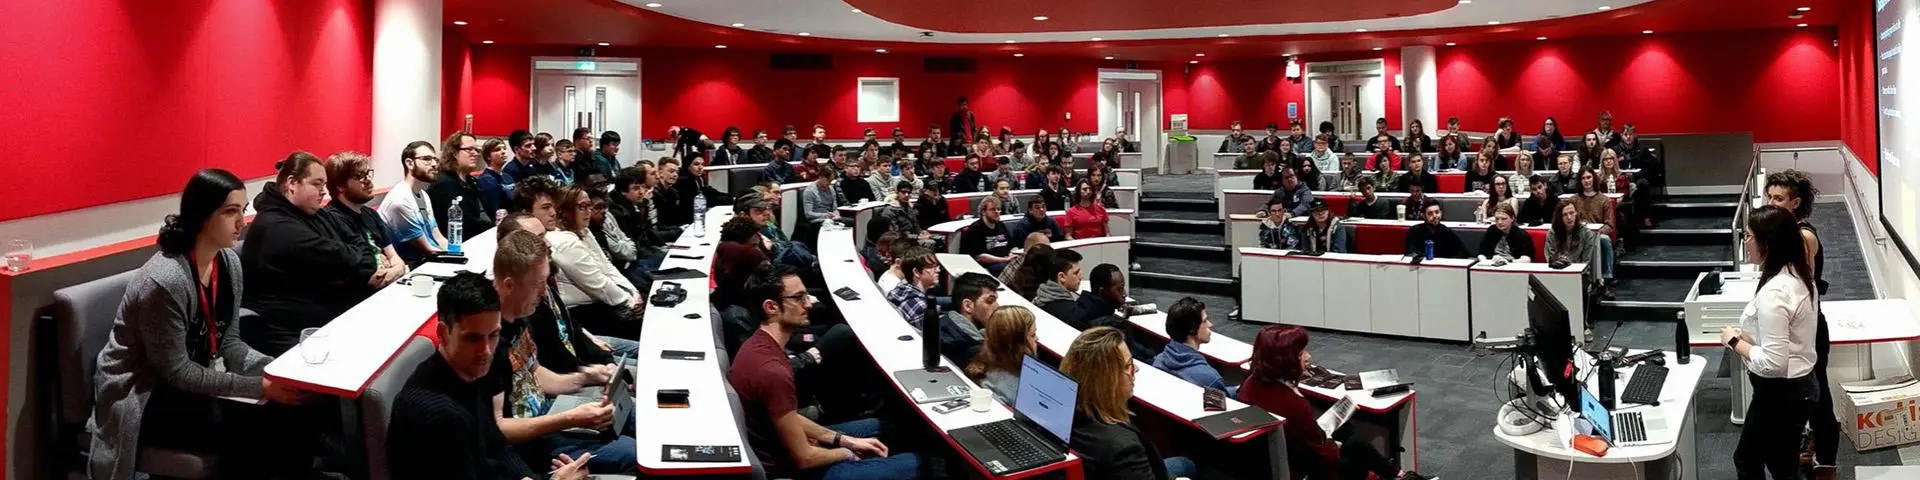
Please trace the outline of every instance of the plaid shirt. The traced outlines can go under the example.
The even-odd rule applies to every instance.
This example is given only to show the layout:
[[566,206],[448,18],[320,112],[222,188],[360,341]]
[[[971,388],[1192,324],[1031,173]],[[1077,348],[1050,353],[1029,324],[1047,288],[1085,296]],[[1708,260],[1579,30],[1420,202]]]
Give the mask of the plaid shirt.
[[908,322],[916,328],[920,328],[921,320],[924,316],[927,308],[925,293],[909,282],[903,282],[887,293],[886,297],[897,309]]

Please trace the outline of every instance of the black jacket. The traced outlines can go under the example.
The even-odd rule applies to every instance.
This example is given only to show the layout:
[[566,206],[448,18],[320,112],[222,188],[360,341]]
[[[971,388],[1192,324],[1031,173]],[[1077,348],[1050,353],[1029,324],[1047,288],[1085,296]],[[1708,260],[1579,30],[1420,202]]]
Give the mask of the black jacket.
[[949,185],[950,191],[945,193],[969,193],[985,191],[989,191],[993,188],[986,184],[986,178],[981,172],[970,170],[963,170],[954,176],[953,180]]
[[243,339],[257,351],[276,357],[295,344],[302,329],[323,326],[364,298],[368,292],[366,284],[375,270],[371,259],[361,256],[358,248],[341,240],[344,235],[332,218],[324,213],[306,214],[290,203],[271,181],[253,201],[257,214],[245,235],[246,246],[240,256],[245,282],[242,306],[260,315],[241,327]]
[[422,363],[393,401],[393,415],[388,437],[387,451],[392,478],[430,478],[462,480],[538,478],[507,443],[499,431],[492,412],[491,392],[480,384],[486,380],[468,382],[459,377],[444,358],[436,352]]
[[922,228],[930,228],[935,225],[953,220],[949,212],[947,201],[943,198],[932,199],[930,202],[928,197],[922,196],[914,206],[916,220]]
[[725,165],[749,163],[747,159],[747,151],[738,144],[724,145],[714,149],[709,165]]
[[559,304],[557,279],[560,275],[557,266],[550,265],[551,274],[548,279],[548,293],[531,316],[523,320],[530,327],[533,340],[536,344],[537,360],[542,367],[557,373],[564,374],[576,372],[583,366],[609,364],[615,362],[612,354],[596,344],[591,336],[584,331],[582,326],[563,308],[554,308]]
[[[1468,258],[1472,255],[1466,248],[1458,235],[1449,227],[1443,224],[1439,225],[1433,225],[1423,222],[1410,228],[1407,232],[1405,246],[1407,255],[1425,257],[1425,242],[1429,240],[1434,241],[1434,258],[1450,258],[1461,259]],[[1531,246],[1531,240],[1526,241]]]
[[[655,187],[650,199],[659,211],[658,225],[663,226],[682,226],[691,224],[693,213],[690,198],[678,192],[677,184],[663,184]],[[684,197],[689,203],[681,203]]]
[[[1074,307],[1075,316],[1071,320],[1067,320],[1070,325],[1082,331],[1095,327],[1103,326],[1116,328],[1124,332],[1131,332],[1128,319],[1119,316],[1117,312],[1120,306],[1090,293],[1082,293]],[[1149,348],[1137,341],[1129,334],[1126,339],[1130,350],[1135,359],[1151,363],[1158,350]]]
[[462,213],[462,241],[478,235],[494,227],[493,212],[487,211],[482,204],[480,191],[477,183],[469,179],[460,179],[447,172],[439,172],[427,190],[432,200],[432,211],[442,234],[452,239],[452,235],[447,235],[450,223],[447,212],[456,198],[460,198]]
[[1545,225],[1552,223],[1552,218],[1556,213],[1557,200],[1552,198],[1536,199],[1530,197],[1525,201],[1521,201],[1515,224],[1528,225]]
[[1070,448],[1081,457],[1086,477],[1107,480],[1169,480],[1169,474],[1165,467],[1165,463],[1157,449],[1139,428],[1130,423],[1106,424],[1076,411],[1071,437]]
[[[1541,258],[1535,250],[1531,237],[1521,229],[1516,223],[1512,228],[1508,229],[1505,235],[1513,258],[1526,257],[1537,260]],[[1489,226],[1482,238],[1478,250],[1478,255],[1485,257],[1494,257],[1497,244],[1501,235],[1497,226]]]
[[652,223],[645,213],[645,205],[628,202],[624,195],[611,195],[608,207],[608,215],[613,218],[614,222],[641,250],[640,258],[650,258],[649,249],[656,250],[667,243],[656,235]]

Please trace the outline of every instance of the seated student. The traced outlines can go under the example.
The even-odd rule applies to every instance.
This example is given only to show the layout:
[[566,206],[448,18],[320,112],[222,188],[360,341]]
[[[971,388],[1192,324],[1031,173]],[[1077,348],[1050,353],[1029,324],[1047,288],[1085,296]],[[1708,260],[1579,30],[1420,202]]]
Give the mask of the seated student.
[[1000,211],[1003,216],[1013,216],[1021,214],[1021,204],[1011,197],[1012,182],[1009,177],[1004,176],[992,181],[992,196],[1000,200],[1001,204]]
[[1633,185],[1631,199],[1631,206],[1639,213],[1639,227],[1643,229],[1655,227],[1652,213],[1655,189],[1665,187],[1664,164],[1655,148],[1639,144],[1636,128],[1633,124],[1628,124],[1623,127],[1621,135],[1623,139],[1621,144],[1616,150],[1620,158],[1619,167],[1625,169],[1639,168],[1639,172],[1633,176]]
[[1317,127],[1318,133],[1315,138],[1318,140],[1325,140],[1329,149],[1338,152],[1345,153],[1346,150],[1343,142],[1335,132],[1335,127],[1332,121],[1322,121]]
[[1509,188],[1508,176],[1495,176],[1481,191],[1485,193],[1486,197],[1475,211],[1475,221],[1479,223],[1492,223],[1494,211],[1499,205],[1505,205],[1517,210],[1519,203]]
[[1245,134],[1240,121],[1236,120],[1230,123],[1230,132],[1228,136],[1224,138],[1217,149],[1217,153],[1229,153],[1240,152],[1244,150],[1251,151],[1249,147],[1255,146],[1255,141],[1249,136]]
[[1327,172],[1345,172],[1345,167],[1341,163],[1342,159],[1350,156],[1341,154],[1330,149],[1324,139],[1314,139],[1307,151],[1299,154],[1304,157],[1303,163],[1313,163],[1316,174]]
[[692,205],[680,203],[684,196],[675,190],[681,171],[681,164],[678,159],[671,157],[663,157],[651,171],[655,178],[649,185],[652,191],[648,201],[655,210],[657,227],[664,229],[671,228],[672,235],[664,237],[668,239],[677,238],[680,231],[693,223]]
[[1266,160],[1261,166],[1261,172],[1254,176],[1252,188],[1256,190],[1276,190],[1280,188],[1280,176],[1277,172],[1277,162],[1270,160]]
[[[1318,191],[1322,189],[1321,181],[1324,172],[1338,172],[1329,168],[1322,168],[1319,162],[1306,155],[1295,155],[1289,152],[1281,159],[1280,166],[1284,168],[1289,168],[1295,172],[1303,183],[1307,185],[1310,190]],[[1333,159],[1332,154],[1328,153],[1326,159],[1330,163]]]
[[802,223],[797,224],[793,240],[816,247],[819,231],[826,222],[844,223],[838,211],[839,204],[837,188],[834,184],[839,175],[834,169],[824,168],[819,170],[815,178],[802,189],[800,196],[801,203]]
[[502,170],[509,160],[509,146],[503,139],[491,139],[481,145],[482,170],[473,178],[481,195],[480,204],[489,217],[494,216],[505,202],[505,198],[511,185]]
[[978,210],[979,220],[965,227],[961,234],[959,252],[971,256],[993,274],[999,274],[1012,259],[1011,250],[1011,235],[1001,218],[999,200],[990,196],[980,202]]
[[1535,173],[1533,167],[1534,163],[1532,155],[1515,155],[1513,160],[1515,173],[1504,175],[1508,180],[1510,191],[1517,195],[1531,190],[1531,180]]
[[248,345],[272,357],[283,353],[297,343],[303,329],[322,327],[372,293],[365,288],[378,275],[372,258],[362,256],[354,245],[344,242],[338,226],[320,210],[326,195],[327,174],[319,158],[305,152],[296,152],[276,164],[278,175],[254,199],[256,218],[246,231],[246,248],[242,250],[239,265],[246,275],[246,295],[240,305],[256,313],[239,332]]
[[[1286,456],[1292,479],[1368,479],[1370,474],[1377,479],[1417,480],[1438,479],[1396,468],[1384,447],[1388,438],[1388,430],[1354,419],[1331,432],[1325,432],[1315,421],[1285,422],[1283,431],[1288,449]],[[1250,376],[1241,384],[1236,399],[1288,418],[1317,418],[1318,413],[1301,392],[1299,384],[1306,375],[1311,356],[1306,350],[1309,334],[1301,326],[1273,325],[1261,329],[1255,337]]]
[[1075,205],[1066,211],[1064,228],[1068,239],[1086,239],[1107,236],[1109,232],[1108,223],[1110,218],[1106,206],[1094,199],[1095,191],[1090,182],[1082,181],[1077,191]]
[[1255,214],[1260,220],[1258,243],[1261,248],[1278,249],[1284,249],[1289,247],[1291,242],[1287,235],[1291,216],[1289,211],[1283,203],[1268,203],[1265,209]]
[[1040,187],[1039,198],[1045,201],[1047,211],[1059,211],[1067,209],[1073,201],[1072,185],[1069,184],[1067,179],[1069,175],[1064,168],[1057,166],[1050,166],[1046,168],[1045,183]]
[[1132,480],[1164,480],[1196,477],[1198,470],[1191,460],[1182,457],[1162,458],[1158,450],[1142,430],[1133,424],[1128,404],[1133,395],[1136,368],[1131,362],[1138,355],[1131,351],[1122,331],[1111,327],[1101,327],[1088,330],[1077,336],[1060,362],[1060,372],[1079,384],[1079,393],[1077,398],[1070,447],[1082,459],[1082,468],[1088,478]]
[[1045,270],[1045,281],[1041,283],[1032,297],[1032,303],[1057,319],[1064,321],[1070,321],[1080,316],[1078,305],[1082,276],[1080,265],[1083,258],[1078,252],[1071,250],[1058,250],[1053,252],[1051,260]]
[[845,171],[845,178],[838,182],[837,188],[840,198],[836,199],[843,205],[852,205],[875,200],[877,197],[867,177],[863,175],[864,167],[867,163],[857,160],[846,164]]
[[1339,164],[1336,172],[1338,178],[1333,190],[1345,192],[1354,192],[1359,190],[1359,181],[1363,178],[1372,178],[1360,168],[1359,161],[1350,154],[1339,155]]
[[608,212],[624,235],[635,243],[639,258],[663,260],[665,247],[670,243],[669,237],[663,237],[661,229],[656,228],[651,202],[652,191],[649,169],[644,164],[620,170],[613,176],[613,194],[609,197]]
[[[982,327],[997,307],[999,283],[992,277],[978,273],[966,273],[953,280],[952,309],[944,313],[940,327],[940,341],[942,354],[955,363],[963,365],[970,363],[980,349],[983,339]],[[914,322],[917,329],[919,322]]]
[[1366,165],[1366,169],[1378,171],[1398,171],[1403,169],[1403,165],[1409,157],[1400,153],[1397,149],[1390,148],[1391,137],[1381,136],[1374,141],[1369,149],[1373,152]]
[[1423,192],[1439,193],[1438,178],[1424,169],[1424,157],[1410,157],[1408,161],[1409,169],[1405,174],[1399,175],[1396,191],[1407,193],[1412,193],[1415,187],[1421,188]]
[[926,229],[939,224],[954,220],[950,212],[948,203],[941,192],[938,184],[930,182],[923,185],[920,191],[920,196],[913,206],[914,215],[919,225]]
[[925,230],[912,209],[914,208],[912,196],[917,189],[905,177],[886,190],[892,194],[887,199],[887,204],[876,209],[866,228],[870,231],[893,231],[904,237],[920,242],[930,242],[932,238],[931,233]]
[[438,162],[431,142],[416,141],[411,143],[402,151],[401,162],[404,172],[403,177],[380,202],[379,213],[396,251],[409,267],[419,266],[427,256],[445,251],[448,241],[437,227],[436,218],[428,209],[434,204],[428,195],[427,188],[432,181],[434,169]]
[[952,177],[946,168],[944,160],[936,159],[928,162],[928,167],[929,171],[923,183],[923,187],[932,187],[937,189],[943,193],[950,193],[952,186]]
[[1496,132],[1489,140],[1482,142],[1485,144],[1494,146],[1496,149],[1504,151],[1511,149],[1518,149],[1521,142],[1521,136],[1514,127],[1514,123],[1512,119],[1507,117],[1502,117],[1498,120]]
[[1574,168],[1575,162],[1568,156],[1556,156],[1553,161],[1556,169],[1549,183],[1551,194],[1556,197],[1565,194],[1578,193],[1578,173]]
[[[1464,179],[1465,187],[1467,192],[1484,191],[1487,187],[1498,174],[1493,170],[1495,158],[1502,156],[1496,152],[1483,149],[1472,161]],[[1429,192],[1438,193],[1436,189],[1428,189]]]
[[1432,243],[1433,258],[1471,258],[1472,254],[1464,245],[1456,233],[1442,222],[1442,208],[1438,200],[1426,199],[1422,204],[1421,209],[1424,218],[1423,222],[1410,228],[1406,235],[1405,254],[1409,256],[1422,257],[1426,255],[1427,243]]
[[[1075,307],[1079,317],[1072,319],[1061,319],[1080,330],[1085,330],[1096,327],[1107,326],[1117,328],[1126,328],[1127,321],[1120,312],[1127,300],[1127,291],[1126,278],[1120,268],[1111,264],[1100,264],[1094,268],[1091,274],[1091,289],[1078,297]],[[1129,340],[1133,353],[1139,360],[1149,363],[1152,359],[1153,351]]]
[[795,176],[790,183],[807,182],[814,181],[822,170],[830,168],[830,163],[832,159],[832,148],[823,144],[815,143],[803,148],[801,162],[794,167]]
[[1243,170],[1256,168],[1263,163],[1279,158],[1266,152],[1258,150],[1256,142],[1247,142],[1242,144],[1242,148],[1238,148],[1233,152],[1241,154],[1234,161],[1234,168]]
[[[953,155],[952,143],[944,138],[941,127],[930,125],[928,137],[918,148],[916,152],[918,157],[923,160],[936,160]],[[964,131],[959,134],[964,136]]]
[[1499,204],[1493,216],[1493,221],[1483,236],[1478,249],[1478,257],[1484,262],[1489,262],[1496,266],[1517,262],[1526,263],[1537,257],[1531,237],[1515,224],[1513,208],[1510,204]]
[[1322,199],[1315,199],[1305,222],[1299,223],[1288,222],[1284,227],[1286,234],[1287,248],[1310,252],[1323,253],[1328,252],[1347,253],[1347,235],[1344,228],[1339,223],[1337,218],[1332,216],[1327,204]]
[[892,241],[886,267],[877,277],[875,281],[881,292],[889,293],[897,286],[906,281],[908,275],[903,267],[905,258],[929,254],[931,250],[910,237],[896,236]]
[[1527,199],[1521,202],[1516,219],[1517,223],[1530,226],[1544,225],[1552,222],[1559,201],[1550,191],[1551,183],[1539,174],[1533,174],[1529,180],[1530,188]]
[[572,317],[582,322],[585,327],[604,334],[627,339],[637,339],[645,292],[614,267],[587,229],[591,205],[583,188],[570,185],[558,189],[556,229],[545,232],[545,239],[551,247],[551,258],[560,276],[558,284],[561,303]]
[[1396,219],[1394,202],[1378,197],[1373,177],[1361,177],[1358,182],[1361,197],[1350,202],[1346,212],[1350,218],[1378,219]]
[[[676,198],[674,193],[664,186],[671,184],[673,170],[677,170],[677,163],[663,163],[657,166],[651,161],[639,160],[632,166],[622,170],[621,174],[631,174],[640,177],[644,193],[643,198],[636,201],[640,211],[645,214],[654,233],[653,237],[662,247],[681,235],[686,224],[691,223],[691,217],[675,220],[669,212],[668,198]],[[588,186],[605,184],[587,184]],[[676,223],[683,220],[687,223]]]
[[[439,342],[435,354],[422,362],[393,401],[393,413],[387,435],[388,473],[394,478],[453,478],[514,480],[536,477],[531,468],[507,446],[506,439],[493,419],[490,389],[498,386],[484,383],[493,363],[493,349],[501,332],[500,299],[491,281],[477,273],[463,272],[441,284],[437,300]],[[583,480],[587,477],[587,459],[560,455],[549,478]]]
[[[564,310],[556,310],[555,306],[560,305],[558,276],[550,273],[544,301],[537,311],[529,317],[534,339],[540,347],[540,362],[550,370],[561,373],[573,373],[587,367],[609,375],[613,372],[612,362],[617,355],[632,355],[638,351],[637,341],[613,337],[602,337],[594,335]],[[543,236],[549,231],[547,222],[537,214],[516,211],[503,219],[496,231],[498,239],[517,231],[524,231]]]
[[635,263],[641,260],[638,247],[606,214],[611,195],[600,189],[590,188],[585,190],[588,195],[591,212],[588,229],[612,264],[637,285],[650,284],[650,272],[657,264],[641,268],[635,268]]
[[1034,314],[1026,308],[1014,306],[998,306],[986,322],[983,344],[979,352],[966,366],[964,372],[979,385],[992,390],[999,401],[1009,404],[1013,403],[1019,384],[1022,360],[1025,356],[1034,355],[1038,352]]
[[1022,253],[998,276],[998,280],[1010,290],[1024,298],[1033,298],[1040,284],[1046,280],[1051,266],[1054,250],[1045,238],[1036,233],[1027,237],[1027,242]]
[[818,265],[818,259],[809,245],[792,240],[781,229],[774,213],[781,208],[781,197],[779,187],[766,182],[754,186],[750,195],[758,195],[759,204],[746,210],[762,229],[762,236],[770,252],[769,257],[773,262],[810,270]]
[[1589,283],[1599,290],[1603,297],[1611,298],[1611,288],[1606,285],[1613,277],[1613,267],[1603,251],[1605,237],[1588,228],[1579,215],[1577,205],[1571,200],[1561,200],[1558,205],[1553,225],[1548,235],[1543,255],[1549,262],[1584,263],[1595,265],[1599,275],[1588,274]]
[[[1392,135],[1389,130],[1389,126],[1385,118],[1383,117],[1375,119],[1376,134],[1371,137],[1376,140],[1373,144],[1374,151],[1382,150],[1403,151],[1400,140]],[[1377,142],[1381,140],[1387,141],[1387,145],[1381,145]]]
[[1281,170],[1281,185],[1268,200],[1268,204],[1279,203],[1284,204],[1289,211],[1289,216],[1301,216],[1306,214],[1311,203],[1314,199],[1314,194],[1310,188],[1300,181],[1294,170]]
[[[478,149],[475,145],[475,137],[465,131],[453,133],[442,146],[446,156],[440,159],[437,173],[428,188],[433,204],[431,210],[444,235],[454,222],[459,222],[462,228],[461,240],[476,236],[493,227],[494,210],[486,209],[482,203],[483,193],[473,175],[478,169]],[[462,218],[456,219],[447,218],[451,207],[457,199],[460,203]]]
[[795,167],[784,160],[791,157],[796,146],[790,140],[783,138],[776,142],[772,148],[772,158],[762,167],[761,179],[772,181],[778,184],[793,183],[801,179]]
[[562,454],[578,459],[589,453],[588,469],[596,473],[634,472],[637,464],[636,441],[630,436],[611,438],[572,435],[562,432],[571,428],[604,429],[614,421],[629,421],[613,418],[611,405],[590,402],[564,412],[551,411],[553,396],[578,394],[584,387],[606,385],[611,371],[604,368],[584,368],[569,374],[556,373],[538,362],[541,357],[527,320],[546,296],[551,262],[548,245],[532,232],[518,231],[499,239],[493,262],[494,287],[501,299],[501,317],[504,321],[487,375],[477,383],[492,400],[492,417],[507,440],[523,458],[541,463]]
[[1414,119],[1409,122],[1406,139],[1403,143],[1403,150],[1410,155],[1415,154],[1436,152],[1435,145],[1432,138],[1424,132],[1424,123],[1418,119]]
[[1439,147],[1432,166],[1434,171],[1446,171],[1460,169],[1463,163],[1464,151],[1465,146],[1461,143],[1460,137],[1456,135],[1445,135],[1440,138]]
[[953,177],[947,193],[966,193],[987,191],[991,188],[985,175],[980,171],[981,160],[978,154],[970,154],[965,157],[964,169]]
[[1043,199],[1036,197],[1026,200],[1026,211],[1019,224],[1013,228],[1015,237],[1025,238],[1030,234],[1039,234],[1049,241],[1063,241],[1068,238],[1060,224],[1049,216]]
[[[88,427],[90,435],[89,476],[96,479],[135,479],[139,451],[147,446],[220,454],[219,475],[230,478],[263,478],[271,474],[306,474],[321,435],[316,425],[289,424],[303,416],[298,406],[309,394],[263,377],[260,373],[272,359],[242,343],[236,318],[243,298],[241,259],[231,249],[246,220],[246,186],[240,179],[225,170],[209,169],[196,172],[182,191],[176,215],[169,215],[158,237],[159,251],[140,267],[125,294],[98,361],[93,394],[96,399]],[[262,404],[222,400],[218,397],[264,399]]]
[[346,287],[363,289],[362,299],[406,275],[408,268],[388,240],[386,229],[380,217],[373,209],[366,206],[373,198],[371,159],[357,152],[341,152],[333,155],[325,162],[328,172],[327,188],[333,199],[324,210],[337,225],[341,241],[355,246],[362,262],[371,262],[375,268],[373,277],[366,283]]
[[[1101,164],[1096,164],[1089,167],[1085,180],[1090,191],[1099,193],[1097,198],[1100,204],[1106,208],[1119,208],[1117,198],[1112,189],[1112,173],[1111,168]],[[1087,188],[1082,188],[1081,191],[1087,191]]]
[[1614,201],[1602,192],[1606,189],[1607,178],[1597,170],[1589,168],[1578,173],[1579,188],[1569,201],[1576,206],[1580,214],[1580,220],[1585,223],[1600,224],[1600,245],[1604,262],[1611,263],[1615,253],[1611,237],[1615,235],[1617,218]]
[[908,322],[918,328],[931,305],[931,289],[939,283],[942,270],[933,252],[922,246],[902,252],[898,257],[899,269],[903,277],[902,281],[892,287],[885,290],[887,299],[901,314]]
[[1210,342],[1213,335],[1205,304],[1191,297],[1183,297],[1174,303],[1167,311],[1165,329],[1170,339],[1164,348],[1151,362],[1153,367],[1173,374],[1188,382],[1202,387],[1225,391],[1230,396],[1234,396],[1238,390],[1237,386],[1228,387],[1219,373],[1198,350],[1199,346]]

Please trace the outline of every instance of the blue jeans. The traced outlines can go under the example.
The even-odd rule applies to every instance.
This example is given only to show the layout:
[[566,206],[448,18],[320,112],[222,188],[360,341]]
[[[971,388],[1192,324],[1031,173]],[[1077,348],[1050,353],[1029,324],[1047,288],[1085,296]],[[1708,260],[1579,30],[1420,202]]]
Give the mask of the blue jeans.
[[1600,235],[1599,240],[1601,262],[1600,269],[1603,279],[1612,279],[1614,276],[1614,270],[1615,254],[1610,236]]
[[[914,453],[891,452],[888,457],[864,458],[853,461],[843,461],[821,469],[816,469],[806,476],[823,480],[860,480],[867,479],[886,480],[918,477],[920,461]],[[872,438],[881,432],[881,423],[876,419],[863,419],[830,426],[827,428],[848,436]]]
[[1191,460],[1185,457],[1172,457],[1163,459],[1170,478],[1196,478],[1198,474],[1198,469],[1196,464]]
[[[590,473],[603,474],[631,473],[637,471],[637,442],[632,436],[621,436],[610,441],[562,432],[547,436],[551,441],[552,449],[548,458],[556,458],[563,453],[576,460],[583,454],[591,452],[593,456],[586,462]],[[543,462],[532,467],[537,470],[547,467]]]
[[596,336],[596,338],[611,348],[611,353],[616,359],[625,356],[636,356],[639,349],[637,341],[608,336]]

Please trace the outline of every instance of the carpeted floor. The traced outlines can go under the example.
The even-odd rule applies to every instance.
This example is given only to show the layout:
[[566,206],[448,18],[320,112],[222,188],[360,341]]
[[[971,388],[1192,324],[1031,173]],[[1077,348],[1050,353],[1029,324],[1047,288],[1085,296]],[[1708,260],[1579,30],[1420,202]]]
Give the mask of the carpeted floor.
[[[1478,356],[1460,344],[1315,330],[1310,348],[1317,363],[1348,371],[1395,368],[1419,390],[1419,471],[1449,479],[1512,479],[1513,450],[1492,438],[1493,413],[1506,389],[1497,378],[1503,371],[1503,356]],[[1721,349],[1697,349],[1695,360],[1707,362],[1708,370],[1696,395],[1696,445],[1700,479],[1733,478],[1731,458],[1741,428],[1729,422],[1731,378],[1723,366]],[[1826,299],[1873,298],[1873,289],[1866,275],[1836,273],[1866,271],[1851,222],[1840,204],[1823,204],[1813,223],[1820,229],[1828,262],[1826,279],[1832,284]],[[1165,306],[1190,295],[1206,303],[1217,333],[1248,342],[1264,324],[1229,320],[1227,315],[1235,305],[1231,297],[1134,288],[1133,295],[1140,300]],[[1634,348],[1672,348],[1671,324],[1651,322],[1616,323],[1613,318],[1594,318],[1596,340],[1613,334],[1612,344]],[[1844,466],[1901,464],[1894,448],[1856,454],[1849,443],[1842,448],[1840,460]],[[1151,176],[1146,180],[1150,191],[1206,189],[1207,175]],[[1176,262],[1172,268],[1202,273],[1222,268],[1213,262]],[[1839,478],[1854,478],[1850,469],[1842,468]]]

